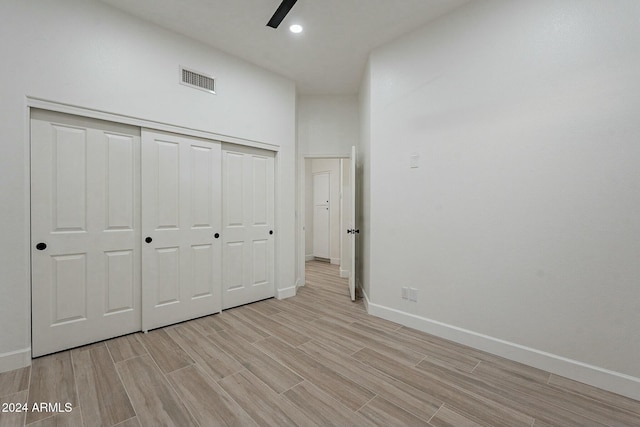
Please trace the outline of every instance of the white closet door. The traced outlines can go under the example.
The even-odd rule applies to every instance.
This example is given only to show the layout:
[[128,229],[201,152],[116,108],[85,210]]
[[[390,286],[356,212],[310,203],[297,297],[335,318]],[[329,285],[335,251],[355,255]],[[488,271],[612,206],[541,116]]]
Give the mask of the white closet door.
[[31,113],[32,299],[32,353],[34,357],[140,330],[139,170],[140,130],[133,127],[34,109]]
[[275,296],[274,269],[274,152],[229,145],[224,145],[223,150],[223,219],[223,296],[222,301],[224,309]]
[[142,329],[146,331],[151,329],[221,311],[221,281],[220,266],[221,260],[220,215],[221,184],[220,179],[221,145],[216,142],[159,132],[142,130],[142,273],[143,307]]

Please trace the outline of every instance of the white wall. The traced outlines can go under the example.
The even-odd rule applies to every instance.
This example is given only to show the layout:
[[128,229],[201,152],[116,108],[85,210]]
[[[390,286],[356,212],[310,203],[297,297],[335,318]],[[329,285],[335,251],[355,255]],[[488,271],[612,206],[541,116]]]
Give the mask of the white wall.
[[359,132],[358,105],[357,95],[299,95],[297,102],[297,131],[299,151],[301,155],[324,156],[341,156],[348,157],[352,146],[357,143]]
[[368,63],[362,78],[359,94],[359,119],[360,131],[356,154],[356,227],[360,229],[360,233],[356,237],[356,286],[360,287],[364,293],[365,303],[371,296],[372,290],[370,286],[370,237],[372,231],[370,227],[371,211],[370,171],[371,165],[371,81],[370,64]]
[[[360,153],[364,159],[365,204],[370,199],[369,226],[361,225],[370,241],[369,278],[364,270],[365,286],[373,312],[640,399],[640,307],[640,119],[640,34],[639,30],[640,2],[633,0],[541,0],[529,2],[477,1],[413,33],[375,51],[370,58],[370,103],[365,78],[362,98],[370,136],[370,147],[364,135]],[[418,303],[401,300],[401,286],[411,286],[420,290]],[[409,169],[409,154],[420,153],[420,168]],[[366,187],[367,167],[371,171],[370,194]]]
[[[0,45],[2,93],[0,97],[0,115],[2,122],[0,152],[0,174],[3,184],[0,193],[0,275],[0,372],[29,362],[30,354],[29,214],[28,125],[26,103],[27,96],[225,135],[279,145],[277,187],[277,268],[279,295],[288,294],[286,288],[295,286],[295,87],[291,81],[186,38],[128,16],[99,2],[83,0],[3,0],[0,4]],[[180,64],[217,76],[218,92],[215,96],[178,84]]]

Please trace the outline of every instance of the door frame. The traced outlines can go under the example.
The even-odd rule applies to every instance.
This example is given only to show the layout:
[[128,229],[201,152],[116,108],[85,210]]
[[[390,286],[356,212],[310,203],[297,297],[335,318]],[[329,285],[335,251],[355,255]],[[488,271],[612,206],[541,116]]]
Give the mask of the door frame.
[[[306,160],[321,159],[326,159],[349,160],[351,157],[351,152],[339,154],[304,154],[299,156],[297,164],[297,197],[296,234],[297,232],[296,244],[297,248],[296,253],[296,289],[305,285],[306,281],[305,265],[306,259],[306,235],[305,231],[306,211]],[[345,227],[340,224],[341,229]]]

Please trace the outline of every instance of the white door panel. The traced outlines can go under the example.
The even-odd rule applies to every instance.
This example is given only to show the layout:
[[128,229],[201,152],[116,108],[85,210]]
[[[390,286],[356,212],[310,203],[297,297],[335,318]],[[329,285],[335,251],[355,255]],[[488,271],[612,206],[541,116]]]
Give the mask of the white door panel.
[[325,205],[329,205],[330,195],[330,172],[321,172],[313,174],[313,194],[314,206]]
[[[167,248],[155,248],[152,254],[152,261],[149,265],[145,263],[144,276],[153,274],[148,269],[155,269],[156,278],[155,283],[151,283],[151,288],[155,285],[156,289],[149,298],[145,292],[145,302],[152,302],[153,306],[146,306],[145,309],[150,309],[149,316],[153,311],[153,309],[166,305],[180,302],[180,247],[171,247]],[[148,290],[153,292],[153,289]]]
[[314,257],[324,258],[329,259],[330,257],[330,198],[330,188],[331,176],[330,172],[313,173],[313,198],[314,202],[313,221],[313,253]]
[[136,276],[136,271],[139,267],[139,260],[135,255],[133,250],[123,250],[121,251],[115,251],[105,252],[106,258],[106,295],[107,299],[106,304],[106,314],[112,314],[131,309],[136,301],[136,293],[139,295],[140,282],[135,280]]
[[220,199],[221,195],[220,164],[220,143],[161,132],[142,130],[142,233],[144,241],[142,250],[143,286],[143,331],[218,312],[221,308],[221,276],[219,267],[221,260],[221,240],[214,235],[220,232]]
[[222,215],[223,229],[223,305],[224,309],[275,296],[274,271],[274,236],[269,232],[273,231],[274,217],[274,157],[272,152],[256,149],[226,145],[223,149],[222,169],[223,173],[223,211]]
[[193,264],[193,276],[192,283],[193,285],[191,297],[194,299],[212,296],[214,292],[213,284],[214,282],[213,278],[214,274],[213,268],[215,264],[210,261],[214,258],[213,244],[204,244],[202,245],[195,245],[191,247],[191,256]]
[[[140,330],[139,205],[139,128],[34,109],[31,114],[32,262],[32,355],[38,356]],[[46,243],[46,249],[36,250],[37,243]]]
[[321,205],[322,206],[314,206],[313,221],[313,250],[314,248],[313,255],[316,257],[328,259],[330,258],[330,243],[329,239],[330,221],[330,216],[329,207]]

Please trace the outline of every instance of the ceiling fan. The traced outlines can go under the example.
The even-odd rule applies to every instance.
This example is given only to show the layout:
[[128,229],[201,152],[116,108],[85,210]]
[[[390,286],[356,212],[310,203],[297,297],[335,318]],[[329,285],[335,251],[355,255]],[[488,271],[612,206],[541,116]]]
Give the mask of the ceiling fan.
[[283,0],[267,24],[267,26],[274,28],[278,28],[278,27],[295,4],[298,0]]

